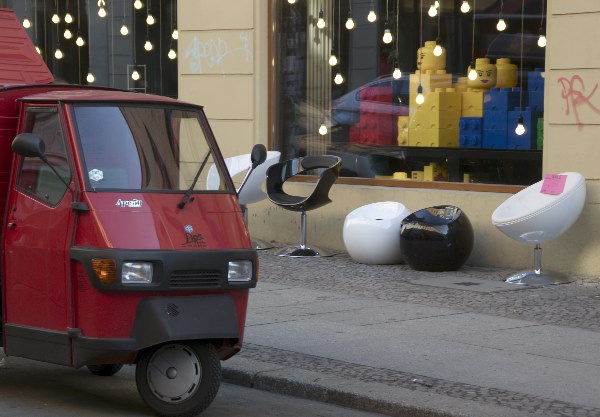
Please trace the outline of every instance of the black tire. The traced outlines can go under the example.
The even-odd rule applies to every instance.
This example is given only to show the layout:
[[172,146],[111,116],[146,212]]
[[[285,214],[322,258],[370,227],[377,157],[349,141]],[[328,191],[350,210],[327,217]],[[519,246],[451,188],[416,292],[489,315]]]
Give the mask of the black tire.
[[173,342],[156,346],[143,350],[140,354],[136,369],[136,382],[138,391],[143,401],[160,415],[171,417],[190,417],[199,414],[211,404],[217,394],[221,381],[221,364],[215,348],[210,344],[189,341],[187,342]]
[[87,367],[90,372],[95,375],[100,376],[112,376],[118,372],[123,366],[123,364],[104,364],[100,365],[88,365]]

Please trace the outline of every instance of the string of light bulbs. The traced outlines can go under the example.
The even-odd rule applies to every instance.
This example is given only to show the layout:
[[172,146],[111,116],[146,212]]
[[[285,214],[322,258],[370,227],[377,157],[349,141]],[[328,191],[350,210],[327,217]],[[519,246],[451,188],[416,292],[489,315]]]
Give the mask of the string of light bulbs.
[[475,22],[476,6],[476,0],[473,0],[473,6],[472,29],[472,43],[471,58],[470,69],[468,74],[468,78],[473,81],[477,79],[477,73],[475,69],[475,26],[476,20]]
[[352,14],[352,0],[349,0],[348,3],[349,8],[348,9],[348,14],[345,26],[348,30],[352,30],[355,26],[355,23]]
[[389,23],[389,0],[386,0],[386,20],[384,24],[384,31],[383,35],[382,40],[385,44],[388,44],[392,42],[393,38],[390,28]]
[[392,75],[395,80],[400,79],[402,75],[399,65],[399,0],[396,0],[396,27],[395,50],[395,66]]
[[[422,70],[423,69],[419,68],[419,83],[417,89],[417,95],[415,101],[418,105],[424,104],[425,99],[423,93],[423,89],[421,81]],[[420,0],[420,42],[419,46],[423,45],[423,0]]]
[[[337,72],[334,78],[335,84],[340,85],[345,81],[341,71],[341,0],[338,0],[338,33],[337,40],[338,44],[337,49],[340,56],[337,63]],[[335,24],[334,26],[334,32],[335,30]]]
[[524,121],[522,113],[523,82],[523,53],[524,31],[524,0],[522,0],[521,11],[521,33],[520,56],[520,76],[519,99],[519,109],[520,113],[518,117],[517,124],[515,131],[517,135],[521,136],[527,131],[524,125]]
[[542,0],[542,5],[541,18],[539,31],[538,46],[542,48],[546,47],[547,43],[547,40],[544,34],[544,28],[545,8],[545,0]]
[[441,4],[441,0],[435,2],[436,7],[437,5],[436,11],[439,7],[439,11],[437,14],[437,32],[436,45],[433,50],[434,57],[435,56],[441,56],[443,53],[443,49],[441,43],[441,10],[442,12]]
[[502,17],[503,9],[503,0],[501,0],[499,13],[498,20],[496,27],[498,31],[504,31],[507,27],[507,25],[505,21]]

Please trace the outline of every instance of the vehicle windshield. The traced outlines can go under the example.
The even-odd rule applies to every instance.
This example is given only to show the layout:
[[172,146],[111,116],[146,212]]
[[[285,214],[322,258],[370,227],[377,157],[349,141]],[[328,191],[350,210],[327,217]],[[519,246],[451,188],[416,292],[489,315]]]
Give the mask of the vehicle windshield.
[[150,192],[155,191],[184,192],[190,188],[198,175],[193,191],[233,191],[228,188],[231,182],[225,180],[219,166],[215,164],[214,155],[199,112],[146,106],[122,105],[81,105],[74,107],[73,111],[78,138],[87,174],[88,188],[95,191],[121,190]]

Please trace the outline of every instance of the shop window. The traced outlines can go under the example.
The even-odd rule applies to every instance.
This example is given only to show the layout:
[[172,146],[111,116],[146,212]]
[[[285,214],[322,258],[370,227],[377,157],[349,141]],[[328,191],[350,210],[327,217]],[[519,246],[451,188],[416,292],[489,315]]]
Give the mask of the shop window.
[[[538,44],[539,36],[545,34],[545,0],[502,0],[482,2],[465,1],[471,8],[465,14],[462,0],[378,0],[297,0],[271,2],[275,22],[273,35],[274,87],[272,91],[274,128],[273,145],[286,159],[305,155],[332,154],[343,157],[341,177],[350,177],[514,185],[528,185],[541,179],[544,99],[544,47]],[[523,135],[515,133],[520,121],[526,129]],[[467,72],[472,65],[476,79],[470,81]],[[421,91],[425,100],[421,105],[416,102]],[[437,45],[443,47],[441,56],[437,56]],[[501,18],[506,27],[499,31]]]

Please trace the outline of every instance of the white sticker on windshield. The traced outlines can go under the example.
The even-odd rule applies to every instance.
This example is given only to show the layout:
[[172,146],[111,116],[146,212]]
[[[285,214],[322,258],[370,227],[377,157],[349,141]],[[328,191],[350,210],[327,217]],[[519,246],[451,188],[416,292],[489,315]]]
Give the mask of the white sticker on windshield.
[[93,181],[99,181],[103,179],[103,173],[101,170],[95,169],[93,169],[89,171],[88,176],[89,174],[89,179]]

